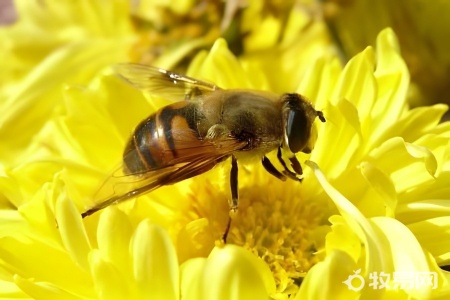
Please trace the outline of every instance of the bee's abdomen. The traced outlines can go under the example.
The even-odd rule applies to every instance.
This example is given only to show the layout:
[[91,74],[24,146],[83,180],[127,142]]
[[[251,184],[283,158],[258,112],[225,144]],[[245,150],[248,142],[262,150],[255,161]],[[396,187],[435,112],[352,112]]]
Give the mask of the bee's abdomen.
[[158,168],[161,164],[159,154],[160,148],[158,144],[158,138],[156,129],[157,125],[156,120],[156,115],[152,115],[138,126],[128,142],[123,155],[123,158],[125,166],[125,173],[131,173],[129,174],[139,173]]
[[125,166],[124,170],[126,174],[131,174],[142,173],[171,165],[176,159],[185,154],[183,148],[188,140],[198,143],[198,135],[193,135],[197,130],[193,117],[195,106],[191,103],[182,101],[172,105],[165,107],[140,123],[131,137],[124,151],[123,158]]

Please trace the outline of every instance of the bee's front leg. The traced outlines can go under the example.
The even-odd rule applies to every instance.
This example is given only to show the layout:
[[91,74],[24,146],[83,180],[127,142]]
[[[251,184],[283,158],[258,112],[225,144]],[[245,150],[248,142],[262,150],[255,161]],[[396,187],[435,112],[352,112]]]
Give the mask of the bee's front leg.
[[284,169],[283,174],[291,179],[302,182],[302,178],[298,178],[297,175],[301,175],[303,174],[300,163],[298,161],[295,156],[289,159],[293,168],[295,172],[295,173],[288,169],[288,168],[285,162],[282,157],[282,151],[280,146],[277,153],[277,157],[279,161],[282,165]]

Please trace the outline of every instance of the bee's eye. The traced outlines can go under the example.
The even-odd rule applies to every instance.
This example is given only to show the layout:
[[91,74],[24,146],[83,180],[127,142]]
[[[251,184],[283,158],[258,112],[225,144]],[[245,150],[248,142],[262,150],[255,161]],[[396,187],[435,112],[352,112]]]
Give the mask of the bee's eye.
[[287,117],[286,131],[288,146],[292,153],[296,153],[302,150],[305,146],[309,138],[310,132],[310,125],[304,112],[297,110],[289,110]]

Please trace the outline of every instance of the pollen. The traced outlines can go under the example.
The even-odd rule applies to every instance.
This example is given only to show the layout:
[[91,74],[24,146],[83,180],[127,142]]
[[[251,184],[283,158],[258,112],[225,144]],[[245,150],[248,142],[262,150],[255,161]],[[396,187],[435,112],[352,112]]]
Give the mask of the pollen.
[[[266,262],[270,268],[277,284],[277,292],[290,294],[296,292],[308,270],[321,259],[319,253],[324,247],[316,241],[323,240],[326,230],[329,213],[320,202],[305,194],[304,183],[291,180],[283,182],[270,175],[259,167],[252,167],[251,173],[243,171],[240,177],[239,190],[239,209],[232,219],[231,226],[226,243],[242,246]],[[212,189],[208,188],[209,200],[217,201],[224,214],[215,211],[213,215],[206,215],[213,211],[209,209],[198,211],[199,203],[195,204],[196,212],[214,223],[214,220],[220,220],[214,227],[218,234],[219,239],[225,230],[228,213],[226,202],[226,193],[221,192],[216,194]]]

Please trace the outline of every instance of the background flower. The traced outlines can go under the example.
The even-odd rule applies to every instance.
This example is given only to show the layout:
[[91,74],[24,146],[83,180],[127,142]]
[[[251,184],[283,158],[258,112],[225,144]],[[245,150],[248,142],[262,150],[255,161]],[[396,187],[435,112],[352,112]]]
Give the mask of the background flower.
[[[450,92],[448,84],[450,56],[448,51],[450,47],[446,38],[450,33],[450,27],[447,20],[450,12],[450,4],[444,1],[431,3],[423,0],[403,1],[379,1],[375,3],[365,0],[349,1],[323,0],[324,10],[324,19],[327,23],[333,36],[340,46],[344,56],[351,57],[360,51],[368,44],[373,43],[379,31],[386,27],[392,27],[398,36],[402,54],[408,66],[412,80],[408,101],[415,106],[434,103],[450,103]],[[352,26],[357,22],[358,26]]]

